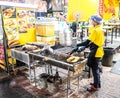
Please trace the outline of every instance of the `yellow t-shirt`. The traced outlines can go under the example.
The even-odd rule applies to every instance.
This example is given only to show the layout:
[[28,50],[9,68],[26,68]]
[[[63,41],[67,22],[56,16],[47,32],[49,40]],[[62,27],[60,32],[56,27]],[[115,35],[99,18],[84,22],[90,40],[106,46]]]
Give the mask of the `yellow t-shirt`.
[[88,39],[96,45],[98,46],[97,53],[96,51],[95,57],[103,57],[104,53],[103,47],[102,47],[104,44],[104,33],[99,24],[98,26],[93,27],[95,28],[91,28],[92,30],[91,29],[92,33],[91,31],[90,34],[88,38]]
[[91,33],[92,31],[93,33],[94,27],[92,26],[90,26],[88,30],[88,37]]

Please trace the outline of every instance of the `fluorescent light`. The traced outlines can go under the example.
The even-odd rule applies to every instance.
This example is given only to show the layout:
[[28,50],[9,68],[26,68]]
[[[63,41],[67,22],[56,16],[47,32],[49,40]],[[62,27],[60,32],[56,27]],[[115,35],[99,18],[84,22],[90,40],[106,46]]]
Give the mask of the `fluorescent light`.
[[20,3],[16,3],[3,1],[0,1],[0,5],[3,6],[11,6],[16,7],[29,8],[37,8],[39,6],[30,4]]

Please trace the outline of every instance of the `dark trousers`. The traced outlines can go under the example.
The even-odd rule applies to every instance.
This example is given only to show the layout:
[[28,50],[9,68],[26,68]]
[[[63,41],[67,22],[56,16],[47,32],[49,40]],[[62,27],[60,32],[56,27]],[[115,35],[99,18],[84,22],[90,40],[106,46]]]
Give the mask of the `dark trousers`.
[[93,83],[95,87],[98,87],[99,86],[101,81],[100,80],[100,70],[101,62],[101,58],[89,57],[88,58],[88,63],[87,61],[88,66],[92,69],[93,77]]
[[93,83],[95,87],[97,87],[101,84],[100,81],[100,72],[99,67],[91,67],[92,69],[93,76],[93,80],[94,82]]

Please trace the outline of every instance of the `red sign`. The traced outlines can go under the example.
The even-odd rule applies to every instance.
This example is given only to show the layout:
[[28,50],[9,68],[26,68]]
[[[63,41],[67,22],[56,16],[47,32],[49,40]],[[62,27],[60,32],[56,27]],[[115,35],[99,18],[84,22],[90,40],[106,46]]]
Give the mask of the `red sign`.
[[102,18],[103,14],[103,10],[104,0],[99,0],[99,10],[98,8],[99,12],[99,14]]

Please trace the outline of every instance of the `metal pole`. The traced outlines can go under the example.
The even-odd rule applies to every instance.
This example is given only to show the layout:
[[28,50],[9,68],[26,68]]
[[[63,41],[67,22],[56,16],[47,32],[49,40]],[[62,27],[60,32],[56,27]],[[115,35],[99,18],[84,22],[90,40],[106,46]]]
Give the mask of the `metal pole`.
[[36,77],[36,73],[35,68],[37,67],[33,66],[34,76],[34,80],[35,86],[37,86],[36,83],[37,82]]
[[78,85],[77,94],[80,94],[78,93],[79,91],[79,85],[80,77],[80,73],[78,71]]
[[111,35],[111,45],[113,42],[113,34],[114,30],[113,29],[115,28],[112,28]]
[[70,75],[69,68],[68,66],[68,70],[67,83],[67,98],[69,98],[69,94],[70,84],[70,77],[69,73]]
[[30,80],[29,78],[31,84],[32,80],[31,71],[31,67],[32,66],[28,65],[29,71],[29,76]]

